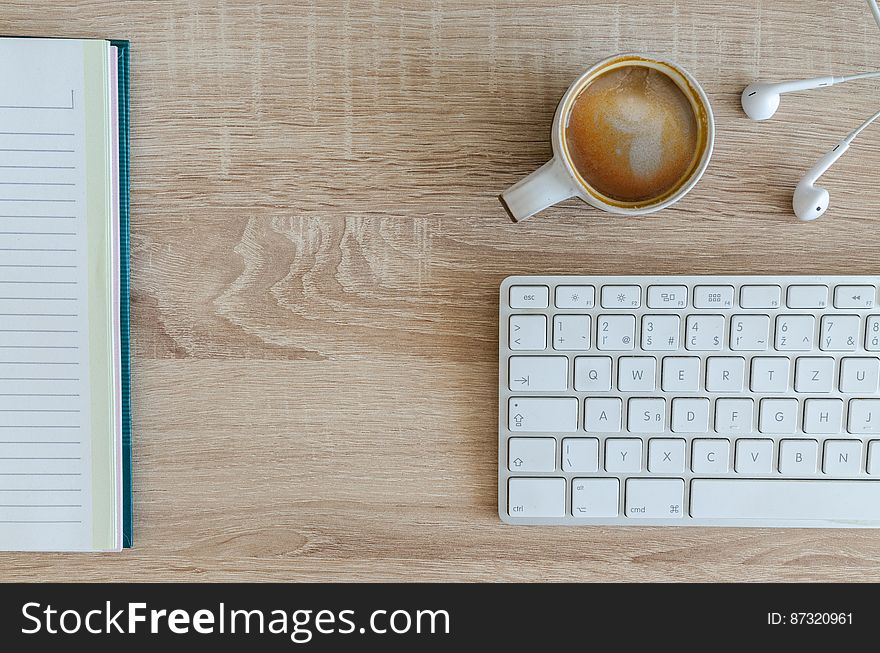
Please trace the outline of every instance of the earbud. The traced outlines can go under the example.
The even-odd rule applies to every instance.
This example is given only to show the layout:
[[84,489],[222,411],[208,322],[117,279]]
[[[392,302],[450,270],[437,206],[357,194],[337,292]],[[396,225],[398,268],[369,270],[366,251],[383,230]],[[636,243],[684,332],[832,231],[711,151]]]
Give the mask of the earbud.
[[822,187],[814,186],[819,177],[826,172],[835,161],[849,148],[850,136],[840,142],[817,162],[798,183],[795,189],[792,202],[793,210],[800,221],[812,221],[822,216],[828,210],[830,199],[828,191]]
[[751,119],[759,121],[768,119],[774,115],[779,106],[781,94],[791,92],[830,86],[841,81],[845,81],[849,78],[827,76],[802,80],[786,81],[774,83],[765,83],[757,82],[751,84],[744,89],[741,98],[742,109]]
[[829,152],[818,161],[797,184],[792,201],[794,212],[801,221],[811,221],[823,216],[829,205],[829,195],[828,191],[814,184],[848,148],[855,138],[870,125],[880,118],[880,111],[878,111],[842,140]]

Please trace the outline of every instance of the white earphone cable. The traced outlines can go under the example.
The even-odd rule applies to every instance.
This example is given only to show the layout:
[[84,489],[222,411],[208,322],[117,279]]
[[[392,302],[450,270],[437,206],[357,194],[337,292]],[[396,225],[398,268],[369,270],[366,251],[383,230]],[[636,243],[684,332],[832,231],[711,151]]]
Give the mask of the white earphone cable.
[[845,140],[848,143],[852,142],[852,140],[868,127],[868,126],[879,118],[880,118],[880,110],[871,117],[863,123],[855,130],[848,135]]
[[880,7],[878,7],[877,0],[867,0],[870,8],[877,23],[880,28]]
[[837,83],[851,81],[855,80],[873,78],[880,77],[880,71],[875,71],[871,72],[867,72],[849,75],[839,77],[835,77],[834,81]]

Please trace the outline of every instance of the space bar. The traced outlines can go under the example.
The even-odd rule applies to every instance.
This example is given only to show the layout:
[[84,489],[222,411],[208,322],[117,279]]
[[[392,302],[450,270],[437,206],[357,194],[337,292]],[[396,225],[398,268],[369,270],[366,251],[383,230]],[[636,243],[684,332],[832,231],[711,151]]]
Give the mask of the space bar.
[[880,482],[874,481],[718,479],[694,479],[691,486],[690,515],[695,518],[738,519],[806,520],[880,521]]

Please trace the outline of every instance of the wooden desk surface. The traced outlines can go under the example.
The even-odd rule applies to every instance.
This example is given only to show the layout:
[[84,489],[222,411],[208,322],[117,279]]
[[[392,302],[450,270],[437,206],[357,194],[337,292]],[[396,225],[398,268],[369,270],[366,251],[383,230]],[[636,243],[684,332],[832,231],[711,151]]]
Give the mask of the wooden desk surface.
[[[572,3],[567,1],[374,0],[125,2],[13,0],[4,4],[0,33],[128,38],[133,46],[133,295],[136,549],[113,555],[0,555],[3,580],[781,580],[880,580],[880,531],[510,528],[496,515],[497,287],[511,273],[878,273],[880,126],[865,133],[825,179],[833,208],[816,224],[798,224],[788,208],[794,184],[825,150],[878,108],[877,84],[867,81],[786,97],[774,121],[753,124],[739,110],[739,93],[748,82],[876,69],[880,35],[863,0]],[[548,131],[556,102],[570,81],[593,62],[615,52],[636,50],[668,54],[693,72],[711,96],[717,120],[717,147],[711,166],[696,189],[676,207],[640,220],[611,217],[572,200],[520,226],[510,223],[495,196],[549,157]]]

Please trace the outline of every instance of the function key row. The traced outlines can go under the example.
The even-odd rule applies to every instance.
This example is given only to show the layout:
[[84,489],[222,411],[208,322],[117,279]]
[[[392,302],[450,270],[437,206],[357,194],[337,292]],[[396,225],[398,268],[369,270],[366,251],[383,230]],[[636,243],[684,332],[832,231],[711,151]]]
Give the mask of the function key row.
[[[764,285],[744,285],[739,288],[739,307],[746,309],[776,309],[784,306],[795,309],[825,309],[829,304],[829,295],[833,298],[833,307],[841,309],[869,309],[875,307],[876,287],[869,285],[841,285],[831,288],[824,285],[789,285],[784,294],[781,285]],[[692,307],[699,309],[731,309],[737,307],[735,286],[730,285],[698,285],[693,288]],[[599,291],[599,303],[603,309],[637,309],[643,305],[642,287],[637,285],[603,285]],[[682,309],[688,307],[689,289],[683,285],[652,285],[647,288],[646,302],[649,309]],[[590,309],[596,306],[596,288],[591,285],[560,285],[555,287],[553,295],[555,307],[565,309]],[[550,287],[543,285],[517,285],[510,288],[509,305],[511,309],[544,309],[550,306]]]

